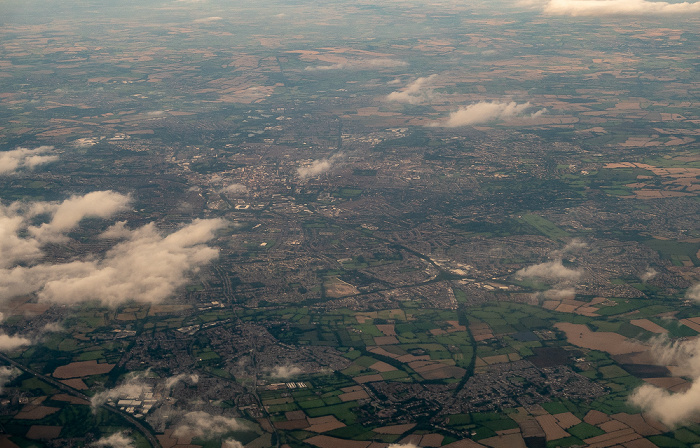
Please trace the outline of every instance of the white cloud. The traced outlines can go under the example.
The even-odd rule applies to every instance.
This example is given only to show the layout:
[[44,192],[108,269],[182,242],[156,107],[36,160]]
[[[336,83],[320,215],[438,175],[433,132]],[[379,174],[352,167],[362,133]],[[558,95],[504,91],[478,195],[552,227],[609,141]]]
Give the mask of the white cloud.
[[0,369],[0,394],[2,393],[5,385],[15,378],[21,374],[20,370],[14,367],[10,367],[2,366]]
[[75,228],[82,219],[90,217],[101,218],[107,218],[128,209],[132,199],[128,196],[110,190],[92,192],[82,196],[75,195],[59,203],[49,203],[45,202],[35,203],[32,208],[32,214],[51,213],[52,219],[38,227],[29,227],[28,231],[33,236],[42,241],[52,241],[65,239],[63,234]]
[[174,437],[190,436],[195,437],[216,438],[229,432],[247,428],[245,424],[237,419],[218,415],[212,415],[203,411],[194,411],[186,414],[182,417],[173,433]]
[[[62,202],[13,203],[7,206],[0,204],[0,302],[21,294],[38,293],[39,300],[68,304],[96,299],[107,305],[117,305],[130,300],[153,303],[162,301],[186,283],[186,276],[217,257],[218,251],[205,245],[217,230],[228,224],[221,219],[197,220],[170,235],[163,236],[152,223],[134,230],[127,229],[125,222],[118,222],[102,234],[101,238],[122,239],[101,257],[94,256],[59,264],[35,262],[44,256],[42,248],[46,243],[68,241],[67,233],[77,227],[82,219],[89,217],[108,218],[130,207],[131,197],[111,191],[98,191],[81,196],[74,196]],[[30,225],[32,219],[48,214],[48,222],[35,226]]]
[[65,330],[61,324],[57,322],[50,322],[52,323],[47,323],[41,330],[42,333],[53,332],[61,332]]
[[223,20],[223,17],[213,16],[212,17],[200,18],[193,21],[195,23],[210,23]]
[[106,437],[102,437],[97,441],[92,444],[93,447],[100,448],[135,448],[133,440],[125,435],[124,431],[118,432]]
[[651,353],[656,362],[661,365],[673,365],[678,366],[680,375],[695,377],[700,377],[700,339],[670,341],[667,335],[661,335],[651,340]]
[[564,266],[563,266],[561,258],[556,260],[542,263],[524,268],[517,271],[515,275],[520,278],[539,278],[544,280],[557,281],[576,281],[581,275],[581,271],[570,269]]
[[697,302],[700,302],[700,283],[699,283],[690,287],[686,292],[685,297],[689,299],[693,300]]
[[585,16],[656,16],[689,15],[700,14],[700,2],[686,2],[672,3],[660,1],[632,0],[551,0],[544,5],[543,12],[552,15]]
[[389,101],[411,104],[420,104],[429,101],[435,96],[432,86],[433,81],[437,75],[431,75],[427,77],[420,77],[410,84],[403,90],[390,93],[386,98]]
[[0,267],[8,267],[20,262],[32,260],[42,256],[41,243],[34,238],[28,238],[20,237],[19,234],[25,230],[27,226],[26,220],[21,211],[21,207],[19,203],[14,203],[9,206],[0,205]]
[[419,446],[412,443],[402,444],[395,443],[390,445],[386,448],[420,448]]
[[116,306],[131,300],[149,303],[158,303],[175,293],[177,289],[187,283],[187,275],[218,257],[218,250],[204,245],[213,238],[215,232],[228,224],[222,219],[198,220],[165,237],[160,234],[153,223],[144,226],[133,231],[126,229],[123,223],[118,223],[104,234],[111,237],[121,237],[126,240],[117,244],[105,254],[103,258],[57,264],[44,263],[28,267],[20,266],[0,270],[0,301],[22,294],[37,293],[40,301],[67,304],[96,300],[108,306]]
[[305,179],[311,177],[317,176],[325,172],[329,171],[332,165],[331,161],[328,159],[317,159],[312,162],[309,166],[300,167],[296,170],[300,178]]
[[310,165],[300,167],[296,170],[298,175],[303,181],[309,178],[318,176],[330,170],[336,163],[339,160],[343,157],[343,153],[338,153],[329,158],[319,159],[313,161]]
[[577,252],[584,248],[588,247],[588,244],[584,242],[577,238],[573,238],[561,249],[550,252],[550,257],[555,258],[562,258],[565,254],[573,252]]
[[658,275],[658,273],[655,269],[651,268],[648,268],[644,273],[640,275],[640,279],[644,282],[648,282],[647,281],[652,279]]
[[562,250],[563,253],[577,251],[584,248],[588,247],[588,243],[584,242],[577,238],[573,238],[572,240],[568,242]]
[[131,237],[132,231],[126,227],[127,223],[126,221],[118,221],[106,230],[99,235],[99,238],[104,239],[123,239]]
[[542,294],[545,299],[553,300],[557,300],[574,299],[575,297],[575,288],[565,288],[561,289],[557,288],[558,289],[553,289],[545,291]]
[[644,385],[635,390],[630,397],[630,402],[634,405],[649,413],[650,415],[666,425],[672,427],[689,421],[700,415],[700,381],[695,380],[689,389],[684,392],[672,393],[652,385]]
[[282,365],[272,368],[270,375],[275,378],[288,379],[301,373],[302,373],[302,369],[297,366],[291,365]]
[[190,384],[197,384],[199,380],[199,376],[196,374],[188,374],[182,373],[172,377],[167,378],[164,386],[167,391],[170,391],[177,383],[182,382],[187,382]]
[[[6,205],[0,204],[0,267],[10,267],[19,262],[26,262],[40,258],[43,254],[41,247],[44,243],[64,241],[66,233],[76,228],[81,220],[88,217],[108,218],[119,212],[126,210],[131,202],[131,197],[111,191],[97,191],[81,196],[73,196],[61,202],[42,202],[26,203],[16,202]],[[30,220],[44,214],[49,216],[49,221],[39,226],[30,226]]]
[[110,400],[122,399],[128,397],[140,397],[141,395],[152,391],[152,387],[142,380],[148,371],[130,375],[125,382],[114,388],[105,390],[94,395],[91,399],[91,405],[93,408],[93,412],[98,407]]
[[224,193],[233,194],[247,194],[249,190],[247,186],[238,183],[234,183],[226,186],[221,189],[220,192]]
[[688,422],[700,416],[700,339],[670,343],[662,336],[653,343],[652,351],[660,365],[678,365],[686,376],[690,376],[693,380],[690,388],[683,392],[671,393],[663,389],[647,384],[636,389],[629,399],[632,404],[638,407],[663,423],[671,427]]
[[14,150],[0,152],[0,175],[7,174],[11,174],[23,168],[31,170],[40,165],[52,162],[57,160],[59,156],[53,155],[44,155],[48,152],[50,152],[55,148],[52,146],[41,146],[34,149],[23,148],[21,147]]
[[378,68],[391,67],[401,67],[409,65],[404,61],[387,58],[375,58],[371,59],[363,59],[359,60],[359,65],[367,67],[374,67]]
[[480,102],[461,108],[453,113],[445,120],[432,123],[431,126],[438,127],[455,127],[479,124],[519,117],[536,118],[546,112],[546,108],[533,113],[527,114],[526,110],[531,108],[531,103],[518,104],[514,102],[507,103],[503,102]]
[[11,351],[16,349],[20,347],[26,346],[31,344],[30,340],[24,337],[20,336],[11,336],[0,332],[0,351],[5,352]]
[[381,68],[389,68],[407,66],[406,62],[399,60],[387,58],[363,58],[357,59],[330,65],[308,66],[304,69],[307,71],[343,70],[369,70]]
[[232,439],[228,439],[222,442],[222,448],[243,448],[244,446],[242,443],[236,440]]

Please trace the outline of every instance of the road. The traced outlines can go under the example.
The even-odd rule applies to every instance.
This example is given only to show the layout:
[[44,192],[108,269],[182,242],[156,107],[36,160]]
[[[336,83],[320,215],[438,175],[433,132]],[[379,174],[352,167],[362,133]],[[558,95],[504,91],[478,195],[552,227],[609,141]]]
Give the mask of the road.
[[[3,353],[0,353],[0,360],[17,368],[47,383],[64,392],[90,402],[91,398],[77,390],[66,385],[52,378],[39,373],[13,360]],[[138,420],[129,414],[120,410],[112,405],[104,404],[99,407],[118,415],[123,418],[144,435],[153,448],[162,448],[158,440],[152,432]]]

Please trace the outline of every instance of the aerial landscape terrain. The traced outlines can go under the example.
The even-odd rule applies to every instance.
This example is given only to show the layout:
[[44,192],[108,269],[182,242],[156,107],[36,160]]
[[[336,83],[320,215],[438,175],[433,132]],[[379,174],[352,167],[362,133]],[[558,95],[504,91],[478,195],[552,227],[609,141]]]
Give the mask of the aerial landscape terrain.
[[542,447],[681,448],[700,444],[700,3],[629,0],[258,0],[0,0],[0,448],[59,447],[148,448],[525,448]]

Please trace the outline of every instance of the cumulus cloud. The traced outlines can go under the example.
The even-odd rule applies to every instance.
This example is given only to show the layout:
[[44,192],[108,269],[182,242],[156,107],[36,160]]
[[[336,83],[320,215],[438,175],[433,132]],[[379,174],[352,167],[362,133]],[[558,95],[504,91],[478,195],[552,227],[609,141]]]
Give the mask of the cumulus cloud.
[[143,394],[152,391],[152,387],[142,379],[146,373],[131,374],[125,382],[114,388],[105,390],[94,395],[91,399],[91,405],[94,412],[97,407],[104,405],[107,401],[112,400],[129,397],[139,397]]
[[[30,345],[34,342],[26,337],[15,334],[16,335],[10,335],[6,334],[0,330],[0,352],[10,352],[18,348]],[[38,331],[39,334],[53,330],[50,329],[59,324],[48,323],[43,328]],[[0,311],[0,323],[2,323],[4,319],[4,314]]]
[[234,183],[226,186],[221,189],[220,192],[224,193],[233,194],[247,194],[249,190],[247,186],[238,183]]
[[[581,273],[579,270],[568,269],[563,266],[562,261],[567,254],[577,253],[588,247],[588,243],[578,238],[572,238],[560,249],[552,250],[548,255],[553,261],[532,266],[520,270],[516,272],[516,276],[521,278],[526,277],[538,277],[542,279],[568,281],[576,280]],[[559,295],[561,290],[573,294],[573,290],[569,288],[558,288],[551,290],[550,294]]]
[[410,84],[403,90],[390,93],[386,98],[389,101],[411,104],[420,104],[428,101],[435,97],[432,85],[433,81],[437,75],[431,75],[427,77],[420,77]]
[[660,337],[653,343],[652,352],[660,365],[678,365],[685,375],[693,378],[690,388],[683,392],[671,393],[663,389],[648,384],[637,388],[629,398],[630,402],[666,425],[671,427],[688,422],[700,416],[700,339],[670,343],[665,337]]
[[550,256],[553,258],[562,258],[565,254],[573,252],[577,252],[584,248],[588,247],[588,243],[584,242],[577,238],[573,238],[561,249],[551,252]]
[[31,344],[31,340],[27,338],[20,336],[15,335],[13,336],[2,333],[0,333],[0,351],[5,352],[11,351],[21,347],[26,346]]
[[[88,217],[109,218],[117,213],[128,209],[131,202],[131,197],[111,191],[98,191],[81,196],[73,196],[61,202],[41,202],[27,203],[15,202],[8,205],[0,204],[0,267],[9,267],[21,262],[26,262],[39,258],[43,255],[41,246],[49,242],[57,242],[66,240],[65,233],[75,229],[81,220]],[[48,215],[49,221],[38,226],[30,225],[31,220],[41,215]]]
[[678,366],[679,373],[686,376],[695,377],[700,377],[700,339],[688,340],[670,341],[667,335],[661,335],[651,339],[651,353],[656,362],[660,365],[673,365]]
[[536,118],[546,112],[546,108],[532,113],[525,112],[532,107],[530,103],[519,104],[515,102],[495,102],[481,102],[461,108],[454,112],[445,120],[432,123],[431,126],[438,127],[456,127],[494,122],[519,117]]
[[328,158],[314,160],[310,165],[299,167],[297,170],[297,174],[301,180],[305,180],[309,178],[318,176],[328,171],[344,156],[341,152]]
[[300,178],[304,179],[316,176],[328,171],[332,165],[331,161],[328,159],[317,159],[312,162],[309,166],[300,167],[296,170]]
[[31,170],[40,165],[52,162],[57,160],[59,156],[53,155],[45,155],[55,148],[52,146],[41,146],[34,149],[23,148],[21,147],[14,150],[0,152],[0,175],[12,174],[21,169],[27,169]]
[[118,432],[106,437],[102,437],[97,441],[92,444],[93,447],[100,448],[135,448],[134,441],[130,438],[123,432]]
[[568,242],[562,250],[564,253],[577,251],[584,248],[589,247],[587,243],[577,238],[573,238],[572,240]]
[[60,323],[56,322],[50,322],[52,323],[47,323],[41,330],[42,333],[55,332],[60,332],[65,331],[63,327]]
[[351,60],[330,65],[312,66],[308,66],[304,69],[307,71],[343,70],[369,70],[381,68],[389,68],[407,66],[408,64],[404,61],[388,58],[362,58],[360,59]]
[[199,376],[196,374],[188,374],[182,373],[172,377],[167,378],[164,387],[169,392],[177,383],[182,382],[186,382],[190,384],[197,384],[199,380]]
[[75,228],[82,219],[91,217],[98,218],[108,218],[128,209],[131,202],[131,197],[112,191],[108,190],[92,192],[83,196],[75,195],[59,203],[38,202],[33,205],[31,214],[36,215],[49,212],[52,216],[51,221],[38,227],[29,227],[27,232],[41,241],[53,241],[65,239],[63,234]]
[[575,296],[575,288],[556,288],[542,292],[542,296],[546,299],[553,300],[558,300],[573,299]]
[[401,67],[409,65],[407,62],[399,60],[387,58],[374,58],[372,59],[362,59],[359,61],[361,66],[382,68],[387,67]]
[[20,370],[14,367],[10,367],[2,366],[0,369],[0,395],[3,391],[3,389],[8,383],[21,374]]
[[674,3],[659,1],[635,0],[550,0],[543,6],[543,12],[552,15],[585,16],[660,16],[691,15],[700,14],[700,2],[682,2]]
[[515,275],[519,278],[537,278],[552,281],[575,281],[579,279],[581,275],[581,271],[568,268],[563,265],[561,259],[557,259],[557,260],[541,263],[518,270]]
[[203,411],[195,411],[184,414],[178,423],[173,435],[178,438],[183,436],[213,438],[218,437],[230,432],[246,428],[245,424],[237,419],[218,415],[212,415]]
[[34,238],[25,238],[20,236],[20,233],[26,230],[27,224],[26,219],[21,213],[20,203],[14,203],[9,206],[0,205],[0,268],[4,267],[8,267],[20,262],[28,261],[42,256],[41,243]]
[[281,365],[275,367],[271,370],[270,375],[275,378],[288,379],[302,373],[302,369],[297,366],[291,365]]
[[650,385],[644,385],[635,390],[630,397],[630,401],[633,405],[637,406],[666,425],[672,427],[689,421],[700,414],[700,382],[696,380],[692,384],[690,388],[684,392],[672,393],[658,387]]
[[199,219],[169,235],[163,237],[152,222],[135,230],[129,230],[120,222],[104,233],[109,237],[120,237],[124,239],[107,252],[103,258],[57,264],[43,263],[28,267],[20,266],[0,270],[0,301],[22,294],[37,293],[40,301],[67,304],[97,300],[108,306],[116,306],[128,301],[155,303],[161,302],[187,283],[188,274],[197,270],[217,257],[219,251],[204,244],[214,237],[215,232],[228,224],[222,219]]
[[[95,256],[63,263],[36,262],[44,256],[42,248],[48,243],[67,241],[67,233],[77,228],[81,220],[88,217],[109,218],[129,208],[132,200],[129,196],[110,191],[98,191],[81,196],[73,196],[61,202],[45,202],[0,204],[0,301],[22,294],[37,293],[40,300],[67,304],[97,299],[108,305],[116,305],[131,300],[155,303],[163,300],[186,282],[187,275],[218,256],[218,250],[205,246],[217,230],[228,224],[221,219],[197,220],[170,235],[163,236],[152,223],[133,230],[128,229],[125,222],[118,222],[102,234],[101,238],[121,240],[101,257]],[[34,219],[47,219],[42,225],[31,225]]]
[[243,448],[244,446],[242,443],[236,440],[232,439],[228,439],[222,442],[222,448]]
[[689,299],[693,300],[697,302],[700,302],[700,283],[692,286],[686,291],[685,297]]
[[192,22],[197,23],[209,23],[223,20],[223,18],[221,17],[215,16],[211,16],[213,17],[209,17],[196,19]]
[[652,279],[658,275],[658,273],[656,270],[652,268],[648,268],[644,273],[640,275],[640,279],[644,282],[646,282]]

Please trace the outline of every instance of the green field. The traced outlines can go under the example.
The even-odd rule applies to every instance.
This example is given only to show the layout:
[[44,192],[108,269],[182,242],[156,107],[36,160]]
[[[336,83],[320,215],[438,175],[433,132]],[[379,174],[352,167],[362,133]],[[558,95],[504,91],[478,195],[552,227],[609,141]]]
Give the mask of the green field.
[[564,241],[570,237],[569,233],[561,229],[548,220],[540,216],[532,214],[525,214],[519,219],[523,222],[527,224],[542,234],[554,240]]

